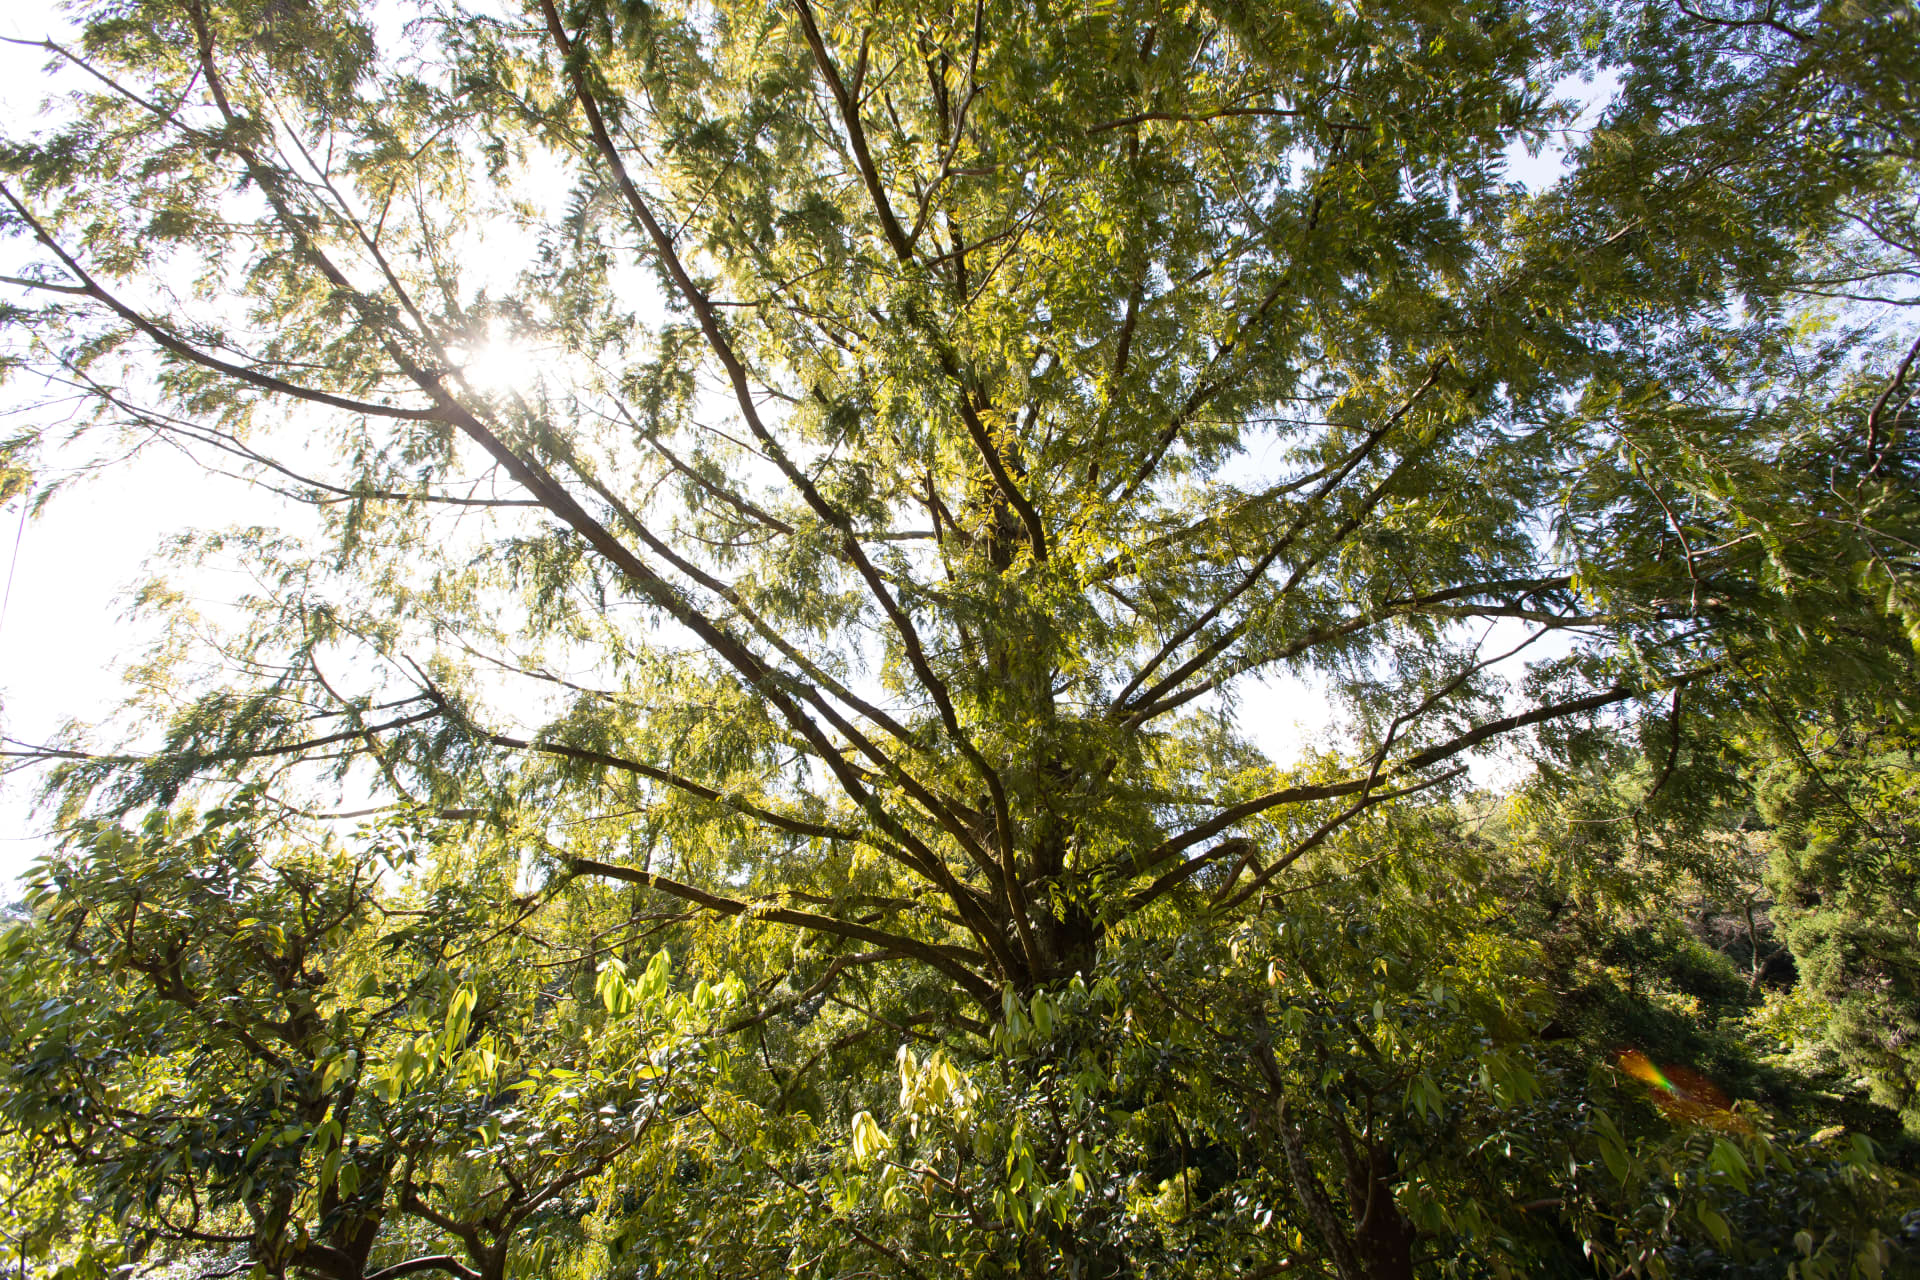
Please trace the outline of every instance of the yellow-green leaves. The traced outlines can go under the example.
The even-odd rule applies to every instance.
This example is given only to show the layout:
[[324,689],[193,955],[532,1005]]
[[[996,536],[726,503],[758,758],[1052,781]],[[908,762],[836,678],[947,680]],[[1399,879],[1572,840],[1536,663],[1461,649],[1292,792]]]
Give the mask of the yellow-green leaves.
[[870,1113],[863,1110],[854,1115],[850,1124],[850,1146],[855,1161],[862,1167],[867,1166],[893,1147],[892,1141]]

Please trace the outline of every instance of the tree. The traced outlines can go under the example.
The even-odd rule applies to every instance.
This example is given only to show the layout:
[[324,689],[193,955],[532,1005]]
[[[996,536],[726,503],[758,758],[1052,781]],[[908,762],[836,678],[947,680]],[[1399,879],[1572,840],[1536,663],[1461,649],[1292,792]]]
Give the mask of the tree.
[[344,1280],[386,1280],[433,1270],[467,1280],[496,1280],[559,1249],[591,1181],[623,1158],[630,1177],[667,1147],[673,1112],[704,1069],[701,1035],[739,994],[737,982],[676,994],[663,951],[631,979],[619,956],[583,965],[539,955],[476,867],[457,882],[444,862],[402,894],[383,882],[416,863],[432,837],[389,822],[365,833],[358,852],[259,848],[252,794],[195,822],[156,814],[139,833],[104,825],[81,837],[84,853],[47,870],[46,910],[7,937],[9,986],[0,1023],[7,1072],[6,1131],[77,1177],[41,1213],[54,1220],[86,1220],[71,1201],[94,1202],[121,1231],[69,1253],[69,1267],[89,1275],[169,1246],[240,1255],[244,1264]]
[[[1912,337],[1884,315],[1913,279],[1914,10],[1909,6],[1243,6],[663,6],[544,0],[510,16],[434,6],[405,27],[351,4],[147,0],[86,10],[78,40],[46,49],[79,88],[51,126],[6,148],[5,221],[21,252],[6,320],[15,385],[39,377],[88,433],[175,445],[277,492],[310,521],[199,536],[182,555],[251,575],[231,617],[205,619],[161,582],[143,598],[173,628],[135,687],[155,741],[46,744],[68,817],[113,821],[245,785],[302,831],[341,786],[460,828],[555,901],[569,878],[623,881],[691,912],[712,955],[740,955],[767,999],[814,999],[870,976],[875,1025],[974,1046],[1141,940],[1226,933],[1388,807],[1442,801],[1477,748],[1530,735],[1547,760],[1575,759],[1607,716],[1637,721],[1669,786],[1688,728],[1784,683],[1873,681],[1898,655],[1878,617],[1912,623]],[[1390,1161],[1347,1203],[1304,1195],[1317,1247],[1341,1276],[1404,1274],[1420,1224],[1395,1205]],[[1349,712],[1353,736],[1273,761],[1231,718],[1246,682],[1289,673],[1325,684]],[[1570,77],[1605,70],[1619,89],[1559,183],[1535,194],[1503,181],[1505,157],[1571,123]],[[1267,1094],[1284,1145],[1294,1061],[1232,1086]],[[1337,1243],[1388,1224],[1378,1258]],[[818,1045],[781,1065],[800,1089]],[[33,435],[9,445],[10,468],[34,462]]]
[[[1879,718],[1856,706],[1826,723],[1780,725],[1782,745],[1761,779],[1762,812],[1773,826],[1775,847],[1767,878],[1778,900],[1776,915],[1808,987],[1827,1011],[1826,1037],[1845,1063],[1870,1079],[1876,1098],[1900,1112],[1909,1129],[1920,1129],[1920,963],[1911,917],[1916,873],[1909,848],[1914,770],[1910,731],[1895,717]],[[1811,727],[1810,741],[1801,741],[1802,727]]]

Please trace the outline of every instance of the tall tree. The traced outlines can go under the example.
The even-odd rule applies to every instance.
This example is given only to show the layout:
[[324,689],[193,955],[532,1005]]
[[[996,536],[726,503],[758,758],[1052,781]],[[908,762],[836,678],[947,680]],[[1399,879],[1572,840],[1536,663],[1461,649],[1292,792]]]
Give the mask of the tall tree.
[[[301,820],[333,785],[480,823],[535,876],[622,880],[742,930],[797,931],[832,957],[824,984],[873,968],[895,971],[893,1023],[977,1036],[1125,941],[1252,913],[1314,851],[1385,803],[1454,786],[1474,750],[1520,734],[1559,756],[1599,717],[1638,717],[1670,774],[1687,724],[1797,669],[1871,680],[1890,649],[1849,615],[1910,615],[1914,348],[1894,320],[1916,271],[1911,199],[1920,61],[1913,6],[1392,4],[685,5],[544,0],[507,14],[434,5],[405,25],[353,3],[142,0],[83,9],[80,35],[45,52],[76,88],[44,130],[7,144],[1,216],[15,242],[7,370],[96,433],[172,445],[277,492],[314,518],[202,536],[184,554],[250,575],[225,618],[158,584],[144,597],[172,626],[135,696],[160,730],[122,750],[54,743],[68,813],[120,814],[244,782]],[[1290,674],[1332,691],[1353,732],[1270,760],[1230,714],[1249,682]],[[1617,88],[1555,185],[1532,194],[1503,175],[1515,148],[1551,145],[1578,114],[1571,78],[1605,72]],[[1341,1275],[1401,1273],[1412,1241],[1368,1184],[1321,1232],[1383,1231],[1387,1262],[1327,1246]]]

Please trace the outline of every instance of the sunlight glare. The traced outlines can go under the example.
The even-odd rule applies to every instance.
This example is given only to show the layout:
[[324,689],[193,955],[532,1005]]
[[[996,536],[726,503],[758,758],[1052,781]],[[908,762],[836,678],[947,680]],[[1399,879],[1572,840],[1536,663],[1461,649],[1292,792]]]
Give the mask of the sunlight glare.
[[535,352],[499,326],[494,326],[484,340],[474,346],[457,352],[459,376],[473,390],[489,397],[497,397],[528,393],[535,389],[540,379],[539,361]]

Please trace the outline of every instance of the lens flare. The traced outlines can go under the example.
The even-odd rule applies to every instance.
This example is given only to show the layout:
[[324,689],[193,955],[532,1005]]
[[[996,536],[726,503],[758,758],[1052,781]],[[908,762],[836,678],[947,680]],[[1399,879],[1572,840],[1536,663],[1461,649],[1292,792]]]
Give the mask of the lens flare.
[[1726,1096],[1710,1079],[1698,1072],[1674,1064],[1657,1065],[1639,1049],[1628,1049],[1617,1054],[1616,1063],[1620,1069],[1648,1086],[1652,1102],[1673,1123],[1704,1126],[1727,1132],[1746,1132],[1750,1127],[1745,1119],[1733,1110]]

